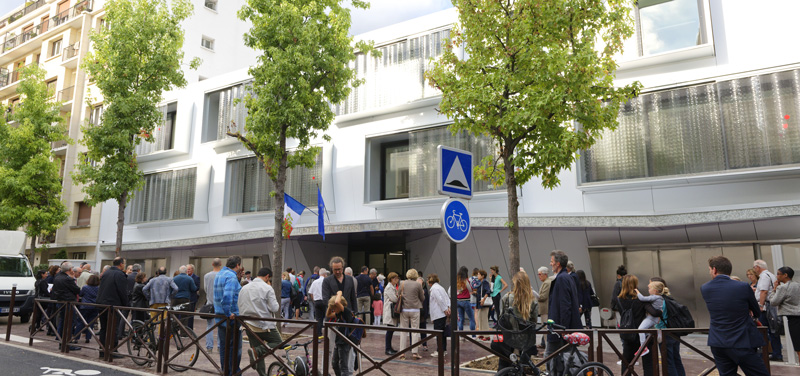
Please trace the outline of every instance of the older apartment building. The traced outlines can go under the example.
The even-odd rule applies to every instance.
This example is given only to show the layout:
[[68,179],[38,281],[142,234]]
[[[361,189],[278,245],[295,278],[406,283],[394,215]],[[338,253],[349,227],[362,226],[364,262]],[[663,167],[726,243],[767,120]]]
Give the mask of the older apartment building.
[[[63,102],[61,110],[67,121],[70,138],[75,141],[72,145],[62,142],[52,144],[56,157],[60,160],[63,179],[62,199],[72,213],[67,223],[53,235],[38,240],[40,244],[48,244],[49,252],[37,256],[36,264],[45,261],[54,254],[63,250],[67,252],[67,258],[94,260],[98,241],[101,206],[89,207],[83,202],[84,196],[79,186],[74,185],[71,174],[76,162],[86,150],[77,142],[81,137],[80,126],[86,122],[97,122],[102,114],[102,96],[81,67],[81,61],[91,46],[89,35],[91,30],[104,27],[104,0],[40,0],[21,2],[19,8],[3,16],[0,23],[0,101],[7,112],[11,112],[20,99],[16,91],[20,77],[20,68],[36,63],[45,69],[47,82],[54,92],[54,99]],[[187,58],[200,57],[204,63],[196,70],[190,70],[188,65],[184,68],[187,79],[190,83],[248,66],[255,61],[255,52],[240,43],[248,25],[236,19],[236,12],[243,6],[244,0],[194,0],[195,14],[184,22],[185,34],[184,52]],[[148,150],[142,150],[140,154],[145,155],[171,144],[172,125],[169,119],[169,108],[164,108],[166,124],[162,128],[161,145]],[[225,27],[210,28],[206,25],[225,25]]]

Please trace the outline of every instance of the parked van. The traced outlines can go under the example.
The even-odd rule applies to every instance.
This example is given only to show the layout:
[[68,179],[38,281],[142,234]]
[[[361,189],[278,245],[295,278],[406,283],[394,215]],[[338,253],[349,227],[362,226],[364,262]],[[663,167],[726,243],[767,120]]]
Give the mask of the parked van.
[[[10,314],[20,317],[22,323],[29,322],[31,312],[20,311],[29,296],[35,296],[35,280],[30,263],[25,255],[25,246],[26,236],[24,232],[14,231],[0,231],[0,316],[6,316]],[[12,289],[15,283],[17,288],[13,314],[9,312]]]

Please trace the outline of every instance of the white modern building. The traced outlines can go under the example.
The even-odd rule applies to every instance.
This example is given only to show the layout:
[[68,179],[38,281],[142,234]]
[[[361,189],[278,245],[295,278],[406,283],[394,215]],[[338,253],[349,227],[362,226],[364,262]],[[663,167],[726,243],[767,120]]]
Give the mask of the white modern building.
[[[43,254],[37,254],[35,264],[44,263],[60,252],[70,259],[95,259],[98,240],[101,206],[93,207],[86,205],[81,187],[74,184],[71,174],[76,163],[87,150],[76,141],[82,138],[81,125],[88,121],[97,122],[102,111],[102,96],[81,65],[82,59],[92,47],[89,37],[91,31],[105,26],[105,0],[38,0],[34,1],[17,1],[21,6],[0,18],[0,102],[8,113],[22,100],[17,92],[22,67],[34,64],[46,69],[46,81],[54,93],[54,99],[63,102],[61,112],[66,120],[68,135],[75,143],[57,142],[52,145],[55,158],[60,161],[63,180],[62,200],[72,213],[66,224],[54,234],[38,239],[38,244],[48,244],[49,250]],[[183,67],[188,82],[193,83],[203,79],[246,67],[255,62],[256,52],[243,45],[242,36],[248,29],[248,24],[238,19],[236,13],[244,4],[245,0],[193,0],[194,14],[184,22],[185,35],[184,52],[188,63]],[[188,60],[198,56],[203,62],[197,70],[189,69]],[[168,119],[161,132],[169,136],[171,125]],[[162,137],[160,147],[171,144],[169,137]]]
[[[794,18],[800,2],[785,0],[761,7],[744,0],[675,0],[671,1],[640,1],[635,13],[637,34],[630,42],[616,77],[620,85],[639,79],[646,90],[621,110],[619,130],[606,134],[572,169],[561,174],[562,185],[551,192],[534,180],[520,188],[521,264],[529,272],[548,264],[550,250],[561,249],[591,278],[603,306],[607,308],[617,265],[624,264],[643,281],[658,274],[667,280],[673,295],[690,307],[701,327],[709,323],[699,289],[708,279],[707,258],[720,253],[734,261],[734,274],[744,278],[754,259],[763,258],[772,266],[800,267],[800,54],[789,41],[799,30]],[[491,141],[470,136],[449,134],[448,119],[436,113],[440,95],[422,81],[428,58],[437,56],[457,14],[451,9],[368,33],[359,37],[376,41],[384,55],[378,60],[362,56],[354,63],[367,83],[336,108],[337,117],[328,132],[333,141],[316,143],[323,148],[315,168],[291,171],[286,191],[315,212],[319,186],[328,208],[325,242],[317,233],[317,215],[306,211],[285,247],[285,265],[307,271],[339,254],[352,266],[368,265],[384,273],[412,268],[448,276],[448,242],[442,234],[439,212],[445,198],[436,195],[436,146],[440,144],[471,150],[477,157],[492,152]],[[166,98],[163,106],[174,115],[173,147],[140,155],[147,183],[128,208],[123,253],[131,261],[175,267],[191,261],[208,271],[210,258],[238,254],[245,257],[245,267],[256,269],[270,252],[273,219],[270,183],[249,152],[223,132],[226,126],[244,124],[245,109],[232,101],[241,95],[249,79],[245,69],[201,81]],[[458,247],[459,266],[508,269],[505,188],[479,183],[469,205],[473,228],[470,238]],[[102,258],[113,252],[116,204],[106,202],[100,232]]]

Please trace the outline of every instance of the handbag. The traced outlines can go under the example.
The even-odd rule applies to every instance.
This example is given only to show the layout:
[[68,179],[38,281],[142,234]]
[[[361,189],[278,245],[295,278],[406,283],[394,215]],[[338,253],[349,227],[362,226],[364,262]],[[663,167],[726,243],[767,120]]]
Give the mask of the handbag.
[[214,307],[212,303],[209,303],[200,308],[199,313],[210,314],[210,313],[214,313]]
[[[482,306],[485,307],[489,307],[493,305],[493,299],[490,295],[483,299],[483,303]],[[481,288],[481,292],[480,296],[483,296],[483,288]]]
[[596,294],[592,293],[590,297],[591,299],[591,303],[592,307],[598,307],[600,304],[599,299]]
[[400,318],[400,314],[403,310],[403,306],[402,308],[403,302],[402,294],[403,288],[403,284],[401,284],[400,287],[400,291],[398,294],[398,298],[397,303],[394,304],[392,314],[394,319],[395,318]]
[[[770,333],[778,335],[784,335],[785,331],[782,317],[778,315],[777,311],[777,307],[774,306],[767,301],[765,303],[765,315],[767,319],[767,325]],[[774,284],[770,277],[770,282]],[[773,290],[776,289],[772,286]]]

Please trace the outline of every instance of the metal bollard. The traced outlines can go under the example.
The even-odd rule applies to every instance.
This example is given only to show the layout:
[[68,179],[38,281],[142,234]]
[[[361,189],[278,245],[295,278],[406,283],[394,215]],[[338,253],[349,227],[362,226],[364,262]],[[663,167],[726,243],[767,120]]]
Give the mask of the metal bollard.
[[8,316],[8,320],[6,338],[6,342],[10,342],[10,337],[13,320],[13,315],[16,295],[17,285],[15,282],[12,286],[11,300],[10,301]]

